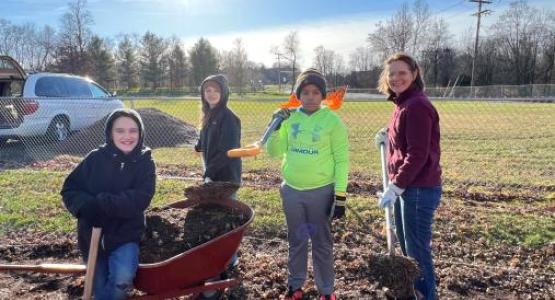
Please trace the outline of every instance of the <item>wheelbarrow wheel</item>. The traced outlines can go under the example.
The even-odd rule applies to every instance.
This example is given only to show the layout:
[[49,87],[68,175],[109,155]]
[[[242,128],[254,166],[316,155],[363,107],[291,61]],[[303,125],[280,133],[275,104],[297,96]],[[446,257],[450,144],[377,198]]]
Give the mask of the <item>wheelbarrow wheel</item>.
[[206,296],[203,294],[207,292],[201,293],[194,299],[197,300],[217,300],[222,299],[223,293],[221,290],[210,291],[215,293],[209,296]]

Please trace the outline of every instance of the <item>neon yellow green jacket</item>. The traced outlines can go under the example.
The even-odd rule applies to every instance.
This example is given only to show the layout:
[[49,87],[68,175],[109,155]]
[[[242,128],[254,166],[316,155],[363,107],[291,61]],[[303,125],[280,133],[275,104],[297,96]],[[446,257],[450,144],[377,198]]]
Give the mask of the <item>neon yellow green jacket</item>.
[[335,183],[335,192],[346,192],[348,177],[348,157],[349,147],[347,131],[345,126],[338,115],[325,106],[309,116],[299,109],[292,112],[290,117],[282,123],[280,129],[272,134],[267,143],[267,151],[270,156],[283,159],[281,168],[286,184],[298,190],[305,190],[312,189]]

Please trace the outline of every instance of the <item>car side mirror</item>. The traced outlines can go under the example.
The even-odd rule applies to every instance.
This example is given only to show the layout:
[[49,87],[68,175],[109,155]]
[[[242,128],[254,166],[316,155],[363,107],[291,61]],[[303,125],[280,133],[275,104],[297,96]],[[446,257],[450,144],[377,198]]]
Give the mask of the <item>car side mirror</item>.
[[115,91],[111,93],[112,98],[113,97],[116,97],[117,95],[117,91]]

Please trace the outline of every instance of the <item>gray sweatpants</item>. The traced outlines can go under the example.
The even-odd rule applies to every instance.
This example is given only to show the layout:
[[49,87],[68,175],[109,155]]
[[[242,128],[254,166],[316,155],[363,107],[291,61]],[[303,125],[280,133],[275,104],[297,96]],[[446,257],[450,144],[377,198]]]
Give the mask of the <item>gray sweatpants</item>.
[[307,276],[308,243],[309,237],[312,243],[312,254],[315,282],[320,294],[327,295],[333,293],[335,275],[334,270],[333,239],[330,226],[329,212],[333,198],[334,188],[333,184],[310,190],[302,191],[296,190],[282,183],[280,190],[288,231],[289,254],[288,261],[288,283],[294,290],[302,287]]

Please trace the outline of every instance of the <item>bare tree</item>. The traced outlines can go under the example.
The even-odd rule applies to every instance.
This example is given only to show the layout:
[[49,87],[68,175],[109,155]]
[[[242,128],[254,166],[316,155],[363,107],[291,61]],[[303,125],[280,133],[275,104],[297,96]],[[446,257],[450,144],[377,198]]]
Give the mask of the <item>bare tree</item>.
[[42,30],[37,33],[37,48],[38,46],[40,56],[37,59],[36,70],[42,70],[46,71],[49,65],[52,61],[52,55],[55,49],[56,45],[56,33],[54,29],[48,25],[45,25]]
[[374,32],[370,33],[367,39],[372,49],[379,54],[382,60],[396,52],[404,52],[409,50],[411,40],[414,41],[414,20],[408,4],[404,3],[395,13],[391,18],[384,23],[380,22],[377,23]]
[[233,41],[233,48],[231,51],[227,52],[224,51],[222,55],[222,69],[228,76],[231,86],[236,87],[239,94],[243,94],[243,89],[247,83],[248,61],[247,52],[243,46],[243,42],[239,37]]
[[6,55],[8,55],[12,53],[12,49],[14,46],[14,44],[12,40],[13,36],[13,28],[12,24],[8,20],[2,19],[0,19],[0,53]]
[[314,67],[327,77],[333,75],[334,65],[335,51],[326,49],[321,45],[314,49],[314,55],[313,67]]
[[415,0],[413,7],[414,19],[413,26],[414,24],[413,31],[413,38],[412,36],[413,43],[411,51],[415,56],[420,52],[421,48],[421,44],[422,44],[420,39],[423,33],[427,32],[428,27],[431,14],[429,6],[425,0]]
[[438,19],[430,25],[426,38],[427,42],[422,50],[421,64],[424,70],[426,70],[425,75],[426,82],[435,86],[447,84],[444,80],[440,80],[440,76],[450,78],[451,69],[445,60],[452,59],[453,49],[449,48],[451,37],[449,33],[448,24],[442,19]]
[[283,47],[285,56],[287,57],[291,64],[292,70],[292,80],[291,93],[293,92],[296,79],[296,73],[297,61],[299,57],[300,47],[298,33],[297,31],[291,31],[285,38],[283,42]]
[[58,69],[61,71],[79,74],[84,74],[86,71],[86,48],[92,36],[92,32],[90,26],[94,23],[91,13],[86,8],[87,4],[87,0],[75,0],[72,2],[68,3],[68,10],[60,19],[61,25],[59,39],[59,46],[57,58]]
[[367,71],[371,69],[372,65],[372,59],[371,54],[369,49],[365,47],[358,47],[350,54],[349,59],[349,66],[351,70],[356,71]]
[[511,80],[515,84],[522,84],[533,83],[535,78],[535,69],[537,64],[542,30],[539,20],[539,11],[535,8],[529,6],[525,0],[511,3],[510,8],[502,14],[491,28],[495,36],[500,53],[500,57],[506,66],[507,80]]
[[539,68],[539,76],[543,83],[551,83],[553,78],[555,66],[555,11],[545,12],[544,19],[544,25],[543,27],[544,31],[542,41],[542,53],[541,57],[542,57]]

